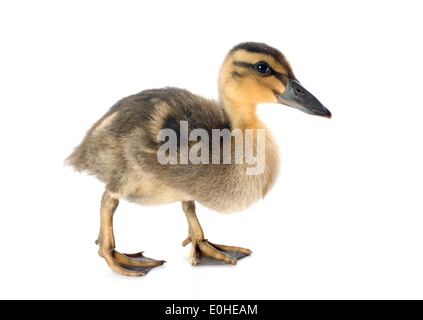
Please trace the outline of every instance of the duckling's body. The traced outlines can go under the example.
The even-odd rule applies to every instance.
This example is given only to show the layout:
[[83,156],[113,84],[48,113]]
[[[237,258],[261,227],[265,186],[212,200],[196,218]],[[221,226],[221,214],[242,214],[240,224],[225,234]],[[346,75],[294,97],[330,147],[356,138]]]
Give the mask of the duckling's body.
[[[114,105],[88,132],[83,142],[68,159],[68,163],[72,165],[78,170],[94,175],[106,184],[106,189],[117,198],[121,198],[144,205],[156,205],[179,201],[196,201],[209,208],[219,212],[226,213],[243,210],[264,196],[273,184],[277,175],[279,162],[277,146],[269,130],[266,130],[266,165],[263,175],[246,175],[247,163],[239,164],[200,164],[179,164],[162,165],[157,160],[157,152],[162,143],[156,139],[162,129],[172,129],[179,134],[181,121],[188,121],[188,135],[194,129],[204,129],[212,138],[212,130],[232,130],[230,121],[224,109],[218,102],[206,99],[182,89],[174,88],[165,89],[147,90],[123,99]],[[262,123],[260,129],[266,129]]]
[[[236,260],[250,254],[250,250],[239,247],[216,245],[204,239],[204,235],[195,213],[195,200],[211,209],[224,213],[243,210],[266,195],[274,183],[279,170],[279,158],[277,145],[271,133],[256,115],[257,103],[283,103],[312,114],[330,117],[330,112],[299,84],[284,56],[274,48],[258,43],[242,43],[231,50],[224,62],[219,77],[219,101],[209,100],[182,89],[172,88],[147,90],[120,100],[88,131],[83,141],[67,159],[67,163],[79,171],[84,171],[95,176],[106,184],[101,207],[101,226],[98,240],[100,256],[105,258],[112,270],[125,275],[138,276],[143,275],[153,267],[163,264],[164,260],[155,260],[143,257],[141,253],[135,254],[122,254],[116,251],[113,232],[113,215],[121,198],[144,205],[156,205],[180,201],[188,221],[189,235],[182,245],[192,242],[190,260],[191,264],[236,264]],[[230,159],[222,162],[225,152],[224,147],[210,138],[217,132],[231,132],[231,139],[242,143],[242,156],[234,144],[230,144]],[[164,145],[172,139],[171,134],[166,142],[162,132],[173,129],[178,145],[176,152],[168,151],[166,164],[159,160],[159,155]],[[255,155],[263,155],[264,162],[255,164],[262,169],[253,174],[247,174]],[[199,163],[187,157],[191,150],[197,150],[194,155],[204,152],[207,156]],[[201,129],[201,139],[184,139]],[[252,156],[247,154],[247,142],[252,140]],[[253,133],[250,137],[247,133],[248,129]],[[220,150],[216,159],[213,154]],[[257,138],[263,135],[263,141]]]

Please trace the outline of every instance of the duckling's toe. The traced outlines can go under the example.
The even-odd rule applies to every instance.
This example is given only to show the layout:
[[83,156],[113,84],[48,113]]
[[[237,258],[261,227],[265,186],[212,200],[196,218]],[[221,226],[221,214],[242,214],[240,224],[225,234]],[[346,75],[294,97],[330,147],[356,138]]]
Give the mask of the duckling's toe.
[[143,276],[147,274],[152,268],[159,266],[167,262],[163,260],[156,260],[143,256],[142,252],[137,253],[133,254],[126,254],[120,253],[114,250],[109,251],[105,252],[104,251],[102,255],[105,259],[112,270],[122,275],[129,276]]
[[221,245],[212,243],[205,239],[194,242],[191,249],[190,258],[190,263],[193,265],[216,265],[229,264],[236,265],[238,260],[251,254],[252,252],[251,250],[240,247]]

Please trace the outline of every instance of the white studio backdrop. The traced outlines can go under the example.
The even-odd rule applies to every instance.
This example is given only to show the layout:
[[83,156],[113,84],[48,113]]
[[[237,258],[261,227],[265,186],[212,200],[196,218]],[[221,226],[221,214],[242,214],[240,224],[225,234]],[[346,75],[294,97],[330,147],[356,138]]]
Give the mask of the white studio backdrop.
[[[423,62],[421,7],[419,1],[122,1],[6,1],[0,3],[0,84],[2,169],[0,189],[2,200],[0,234],[2,249],[0,269],[0,299],[55,299],[423,299],[423,279],[422,234],[423,215],[422,194],[423,169],[422,130],[423,105],[421,97]],[[128,278],[113,273],[98,255],[95,241],[99,228],[99,206],[104,186],[92,177],[77,173],[63,166],[63,160],[81,140],[90,126],[121,98],[148,88],[175,86],[212,98],[217,97],[217,74],[226,52],[243,40],[264,42],[284,52],[302,84],[327,106],[333,115],[331,120],[313,117],[281,105],[260,105],[259,114],[277,138],[282,152],[282,171],[276,186],[265,199],[244,212],[223,216],[198,205],[197,213],[207,238],[212,242],[243,246],[254,251],[253,255],[240,261],[237,266],[193,267],[188,262],[189,248],[180,245],[187,235],[187,224],[179,203],[156,207],[142,207],[122,201],[115,215],[115,233],[118,250],[122,252],[145,251],[145,256],[168,261],[142,278]]]

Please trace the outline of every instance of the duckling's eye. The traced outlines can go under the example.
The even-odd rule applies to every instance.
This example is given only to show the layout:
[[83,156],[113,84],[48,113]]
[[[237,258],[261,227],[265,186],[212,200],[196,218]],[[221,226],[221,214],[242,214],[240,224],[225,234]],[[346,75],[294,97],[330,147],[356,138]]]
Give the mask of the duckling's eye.
[[266,74],[270,73],[271,69],[267,64],[268,63],[262,62],[256,63],[254,67],[257,72],[261,74]]

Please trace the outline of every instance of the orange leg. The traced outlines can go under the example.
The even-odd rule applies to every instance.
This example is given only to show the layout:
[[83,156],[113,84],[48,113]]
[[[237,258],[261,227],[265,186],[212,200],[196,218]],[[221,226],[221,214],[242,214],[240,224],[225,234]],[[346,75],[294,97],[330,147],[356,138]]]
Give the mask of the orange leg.
[[131,276],[143,276],[154,267],[162,265],[165,261],[151,259],[143,256],[141,252],[134,254],[122,254],[115,250],[115,242],[113,230],[113,215],[119,203],[118,199],[111,196],[107,190],[106,190],[103,195],[101,203],[101,223],[99,236],[95,243],[99,245],[99,255],[104,258],[112,270],[122,275]]

